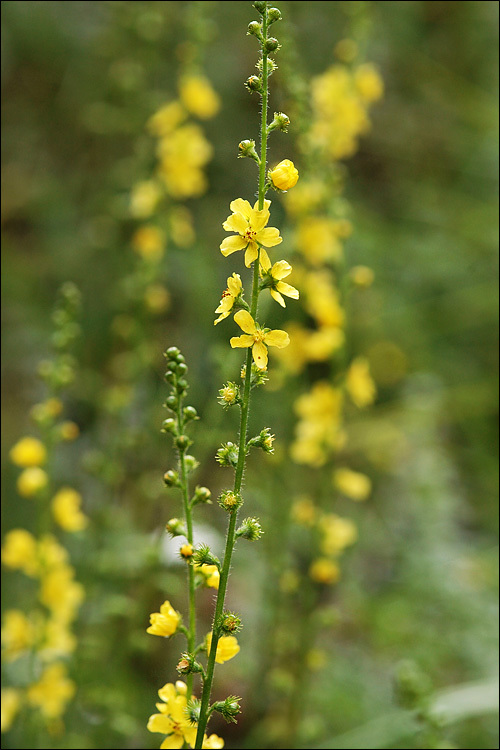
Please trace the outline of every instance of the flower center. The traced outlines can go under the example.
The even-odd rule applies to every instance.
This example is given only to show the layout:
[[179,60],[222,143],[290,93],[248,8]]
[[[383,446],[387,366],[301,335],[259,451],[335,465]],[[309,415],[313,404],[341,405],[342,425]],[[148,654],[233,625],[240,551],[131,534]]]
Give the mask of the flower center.
[[257,233],[253,230],[250,228],[248,229],[247,229],[244,236],[249,241],[253,241],[253,240]]

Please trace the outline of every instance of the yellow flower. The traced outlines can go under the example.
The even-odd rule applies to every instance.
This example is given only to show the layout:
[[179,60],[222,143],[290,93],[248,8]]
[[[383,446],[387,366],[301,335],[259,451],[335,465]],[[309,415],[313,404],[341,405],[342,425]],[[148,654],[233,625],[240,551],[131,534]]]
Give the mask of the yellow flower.
[[149,217],[154,211],[161,197],[161,191],[158,183],[152,180],[148,180],[139,182],[133,187],[130,200],[130,209],[131,215],[135,218],[141,219]]
[[15,444],[10,450],[9,457],[14,464],[20,467],[35,467],[43,465],[46,461],[47,455],[46,449],[42,442],[36,438],[30,437],[24,437]]
[[349,63],[353,61],[357,56],[359,51],[358,44],[353,40],[349,38],[344,38],[339,41],[336,45],[334,49],[334,54],[340,61]]
[[[240,647],[235,636],[222,636],[218,640],[215,660],[217,664],[222,664],[231,659],[239,653]],[[212,633],[208,633],[206,637],[207,653],[210,653],[212,638]]]
[[44,535],[40,540],[38,546],[38,554],[41,565],[45,572],[56,567],[64,566],[67,562],[69,558],[68,550],[59,543],[55,537],[51,535]]
[[70,565],[60,565],[49,570],[42,578],[39,599],[61,622],[69,622],[73,620],[85,596],[83,586],[74,579],[75,571]]
[[332,387],[328,382],[318,381],[313,386],[311,391],[300,396],[295,403],[295,409],[300,419],[296,426],[296,438],[291,447],[292,459],[298,463],[318,467],[325,463],[329,451],[341,448],[343,438],[341,421],[343,401],[343,396],[340,390]]
[[59,429],[60,437],[64,440],[69,442],[75,440],[79,435],[80,430],[78,426],[75,422],[67,420],[61,423]]
[[205,734],[202,746],[203,750],[221,750],[224,746],[224,740],[215,734],[211,734],[208,738]]
[[183,206],[176,206],[171,209],[168,217],[170,233],[174,243],[179,247],[189,247],[195,241],[195,233],[193,225],[193,219],[189,210]]
[[203,564],[195,567],[196,572],[200,573],[203,577],[203,581],[206,586],[216,589],[219,587],[220,575],[218,568],[214,565]]
[[327,514],[320,520],[320,528],[322,535],[321,549],[323,554],[333,556],[341,554],[345,548],[354,544],[358,536],[357,528],[354,522],[350,519],[341,517],[335,514]]
[[48,483],[48,475],[44,470],[37,466],[25,468],[19,476],[16,484],[19,494],[24,497],[31,497],[39,493]]
[[299,173],[292,161],[285,159],[278,164],[274,169],[269,172],[269,176],[274,186],[280,190],[286,191],[295,186],[299,178]]
[[291,510],[291,517],[294,522],[300,525],[306,526],[313,526],[316,520],[317,514],[317,510],[312,500],[308,497],[304,497],[297,500],[293,503]]
[[219,110],[220,106],[220,98],[212,87],[209,80],[203,76],[198,74],[196,75],[186,75],[181,78],[179,84],[179,91],[181,100],[187,110],[201,119],[209,119],[215,116]]
[[166,241],[165,233],[157,227],[152,225],[146,225],[137,229],[132,238],[132,245],[136,253],[146,260],[157,260],[161,259],[164,253]]
[[177,682],[175,686],[170,683],[161,688],[158,693],[163,702],[155,704],[160,713],[151,715],[146,728],[151,732],[168,735],[159,748],[178,750],[186,743],[191,746],[195,744],[197,729],[196,725],[191,724],[186,713],[187,699],[184,691],[179,691],[176,687],[185,684]]
[[45,401],[34,405],[31,411],[31,415],[36,422],[44,422],[48,420],[52,420],[62,412],[63,408],[63,403],[57,398],[50,398]]
[[180,102],[174,101],[161,107],[156,113],[152,115],[147,124],[149,131],[154,135],[161,138],[168,136],[186,119],[186,113]]
[[192,545],[188,543],[183,545],[182,545],[180,549],[179,548],[179,553],[182,558],[186,560],[190,560],[190,559],[193,555],[194,550]]
[[21,706],[21,700],[22,694],[20,690],[13,688],[6,688],[1,690],[1,732],[3,733],[9,730]]
[[285,348],[289,343],[289,336],[285,331],[279,330],[261,329],[256,323],[248,312],[244,310],[240,310],[234,316],[234,320],[244,332],[244,335],[230,338],[230,344],[232,348],[245,348],[252,347],[252,353],[255,364],[260,369],[267,369],[268,355],[266,346],[275,346],[279,348]]
[[359,265],[361,266],[356,266],[351,269],[349,274],[354,284],[359,287],[364,288],[369,288],[373,283],[375,275],[372,269],[366,266]]
[[218,318],[213,322],[216,326],[219,322],[228,317],[234,305],[235,301],[241,293],[242,287],[241,277],[237,273],[233,273],[232,276],[227,279],[227,289],[223,294],[219,305],[216,309],[215,312],[220,314]]
[[151,284],[145,289],[144,298],[145,305],[152,314],[160,314],[164,312],[168,309],[170,302],[170,295],[167,289],[161,284]]
[[1,553],[1,559],[3,564],[12,569],[19,569],[29,576],[36,576],[39,570],[39,564],[37,552],[37,544],[36,540],[32,534],[26,530],[22,529],[14,529],[6,534],[5,540]]
[[358,67],[354,74],[354,83],[357,91],[362,99],[370,104],[378,100],[384,95],[384,83],[377,69],[369,62]]
[[282,279],[287,277],[292,272],[292,267],[287,261],[283,260],[276,262],[272,267],[268,257],[261,257],[260,266],[261,274],[265,284],[269,284],[271,296],[283,307],[286,306],[282,294],[296,300],[299,298],[299,291],[295,288],[287,283],[283,282]]
[[346,380],[346,388],[354,404],[360,408],[366,407],[374,402],[377,392],[375,384],[370,374],[370,367],[367,359],[363,357],[357,357],[351,364],[347,373]]
[[371,481],[368,477],[361,473],[355,472],[346,468],[341,468],[334,471],[333,478],[335,486],[339,489],[341,493],[353,500],[358,501],[366,500],[370,495],[372,486]]
[[76,648],[77,642],[75,637],[69,628],[66,622],[57,618],[48,620],[46,624],[43,643],[40,647],[39,654],[42,661],[47,661],[51,662],[56,658],[64,657],[74,652]]
[[20,656],[22,652],[28,649],[35,643],[36,637],[36,631],[33,624],[21,610],[7,610],[4,615],[4,622],[1,633],[3,656],[8,661],[14,660]]
[[341,259],[342,255],[342,246],[339,240],[338,229],[336,222],[326,217],[318,216],[310,216],[303,219],[298,226],[297,235],[297,248],[308,260],[313,265],[321,265],[328,261],[337,261]]
[[337,563],[327,558],[319,558],[313,561],[309,569],[309,575],[314,582],[322,584],[329,585],[336,583],[340,577],[340,569]]
[[146,630],[150,634],[156,635],[164,637],[169,637],[176,632],[180,621],[180,615],[173,608],[168,600],[167,600],[161,605],[159,613],[151,613],[150,618],[151,626]]
[[77,532],[82,530],[88,526],[88,518],[81,512],[80,507],[82,500],[81,495],[75,490],[68,487],[63,487],[57,492],[52,501],[52,512],[56,521],[65,531],[72,532]]
[[73,697],[76,691],[76,687],[73,681],[68,679],[65,665],[57,662],[47,667],[43,672],[39,681],[31,685],[27,691],[27,697],[29,702],[40,709],[45,718],[49,719],[53,719],[57,718],[63,714],[67,704]]
[[206,188],[206,178],[201,169],[211,158],[213,149],[198,125],[191,123],[185,125],[171,133],[168,138],[163,138],[158,145],[158,156],[160,161],[158,172],[170,196],[176,199],[184,199],[202,194]]
[[270,217],[269,207],[271,201],[265,200],[263,210],[258,210],[258,202],[256,202],[253,209],[248,201],[240,198],[231,202],[230,207],[232,213],[223,224],[223,228],[227,231],[235,232],[236,235],[225,238],[220,246],[221,252],[225,257],[239,250],[245,250],[245,264],[248,268],[257,258],[259,254],[259,245],[261,248],[261,262],[266,258],[270,264],[265,248],[271,248],[281,243],[282,239],[277,228],[266,226]]

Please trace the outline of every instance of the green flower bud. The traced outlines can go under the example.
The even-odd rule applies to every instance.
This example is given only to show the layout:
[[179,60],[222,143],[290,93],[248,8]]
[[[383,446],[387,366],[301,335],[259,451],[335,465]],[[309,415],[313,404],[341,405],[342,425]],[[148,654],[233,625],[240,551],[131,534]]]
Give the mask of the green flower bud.
[[178,355],[180,355],[180,350],[176,347],[169,347],[166,351],[164,356],[168,359],[175,360]]
[[257,92],[262,93],[262,81],[260,77],[254,75],[249,77],[245,83],[246,88],[252,93]]
[[221,566],[220,561],[215,555],[213,555],[208,545],[204,544],[199,544],[195,550],[193,554],[193,561],[198,565],[215,565],[219,571]]
[[[184,457],[184,463],[186,471],[189,473],[193,471],[199,466],[199,462],[197,461],[195,457],[187,453]],[[192,444],[191,442],[190,440],[190,444]]]
[[193,497],[191,502],[192,506],[201,503],[207,503],[205,504],[211,503],[211,491],[207,487],[203,487],[197,486]]
[[165,402],[165,406],[168,408],[172,411],[176,411],[178,403],[178,400],[176,396],[172,394],[172,395],[168,396]]
[[268,9],[268,21],[269,25],[278,21],[282,20],[282,15],[279,9],[274,7],[272,7]]
[[251,541],[255,541],[259,539],[262,535],[264,533],[258,519],[252,518],[247,518],[243,520],[241,525],[236,532],[236,537],[240,537],[245,538]]
[[187,653],[183,653],[179,662],[176,668],[180,675],[185,675],[202,672],[203,670],[202,666],[197,662],[192,654]]
[[240,698],[236,696],[229,696],[223,701],[218,701],[213,704],[212,709],[222,714],[222,715],[227,722],[232,722],[236,723],[236,717],[241,711],[239,703]]
[[272,131],[277,129],[287,133],[290,124],[290,120],[288,116],[284,113],[274,113],[274,118],[268,127],[268,132],[272,132]]
[[177,372],[179,376],[180,376],[184,375],[187,371],[188,370],[187,365],[183,362],[182,362],[177,365]]
[[267,2],[266,2],[262,0],[256,0],[253,4],[253,6],[259,13],[264,14],[266,10],[267,6]]
[[164,377],[167,382],[172,385],[175,383],[176,376],[174,371],[170,369],[168,370],[167,370]]
[[238,446],[231,442],[222,445],[217,452],[216,459],[221,466],[228,466],[236,468],[238,460]]
[[219,621],[219,629],[222,634],[227,635],[231,635],[241,630],[243,626],[241,619],[239,616],[232,612],[224,612],[221,617]]
[[274,453],[274,447],[273,447],[275,436],[270,433],[270,428],[264,428],[259,435],[249,440],[247,444],[247,449],[251,447],[259,447],[267,453]]
[[179,478],[178,471],[170,470],[165,473],[163,478],[165,486],[170,487],[179,487],[181,486]]
[[177,536],[186,536],[186,530],[185,525],[183,521],[177,518],[171,518],[167,523],[165,529],[171,536],[173,538]]
[[201,707],[201,701],[196,698],[191,698],[188,702],[186,708],[186,712],[189,720],[192,725],[195,725],[199,723]]
[[238,385],[232,382],[228,382],[219,390],[219,394],[218,403],[227,408],[236,404],[241,403],[240,393]]
[[279,50],[280,46],[278,41],[276,38],[272,37],[267,39],[264,43],[263,47],[265,52],[268,53],[273,52]]
[[182,452],[186,450],[191,444],[192,446],[192,442],[187,435],[180,435],[176,438],[175,443],[176,447]]
[[244,158],[246,157],[251,158],[260,164],[260,159],[256,151],[255,146],[255,141],[248,139],[240,142],[238,148],[239,149],[238,158]]
[[180,378],[177,383],[177,389],[179,392],[184,391],[186,391],[188,387],[188,383],[186,379],[184,378]]
[[173,434],[175,434],[177,429],[176,421],[172,418],[168,418],[162,422],[161,431],[165,433],[169,432]]
[[253,35],[260,39],[262,39],[262,28],[261,24],[257,21],[253,21],[249,23],[247,32],[249,35]]
[[183,355],[180,352],[176,355],[175,360],[178,364],[183,364],[185,363],[185,359]]
[[194,420],[198,420],[199,418],[197,412],[195,408],[191,406],[186,406],[183,411],[184,417],[186,421]]

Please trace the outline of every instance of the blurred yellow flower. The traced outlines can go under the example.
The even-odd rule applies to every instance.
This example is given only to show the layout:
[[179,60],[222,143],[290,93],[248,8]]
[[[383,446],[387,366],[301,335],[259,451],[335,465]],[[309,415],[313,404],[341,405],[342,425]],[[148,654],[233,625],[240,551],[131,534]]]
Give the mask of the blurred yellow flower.
[[374,272],[370,267],[359,265],[361,266],[356,266],[351,269],[349,274],[352,280],[355,285],[362,288],[366,288],[370,287],[373,283],[375,276]]
[[29,531],[22,529],[15,529],[8,532],[5,537],[4,544],[1,551],[1,557],[2,563],[8,567],[21,570],[28,576],[36,576],[39,570],[39,562],[37,552],[37,543],[35,538]]
[[345,468],[339,468],[333,472],[333,478],[334,484],[341,493],[353,500],[358,501],[366,500],[370,495],[372,487],[371,480],[364,474]]
[[59,427],[59,431],[60,437],[64,440],[69,442],[75,440],[79,435],[80,431],[78,426],[75,422],[67,420],[61,423]]
[[211,734],[208,738],[205,734],[202,746],[202,750],[221,750],[224,746],[224,740],[215,734]]
[[277,228],[267,226],[270,216],[269,207],[271,201],[264,201],[264,209],[258,210],[258,200],[253,209],[248,201],[240,198],[231,202],[230,207],[232,213],[223,224],[224,230],[237,233],[224,239],[220,246],[221,252],[225,257],[237,251],[245,250],[245,264],[248,268],[257,258],[259,254],[259,245],[261,248],[260,254],[261,264],[265,259],[270,264],[265,248],[271,248],[281,243],[282,239]]
[[38,544],[38,555],[40,564],[45,572],[55,567],[64,566],[69,558],[68,550],[59,543],[55,537],[51,535],[44,535],[40,540]]
[[60,565],[51,569],[42,577],[40,591],[40,600],[54,615],[58,619],[63,622],[69,622],[74,619],[77,611],[83,601],[85,595],[83,587],[80,583],[74,580],[75,571],[70,565]]
[[280,330],[260,329],[248,311],[240,310],[234,316],[234,320],[244,332],[244,335],[230,338],[230,344],[232,348],[243,348],[252,347],[252,355],[256,366],[260,369],[266,369],[268,360],[267,346],[275,346],[279,348],[285,348],[289,343],[289,335],[284,331]]
[[4,614],[3,626],[1,630],[2,652],[2,657],[8,661],[12,661],[16,659],[26,650],[30,648],[35,643],[37,634],[33,623],[21,610],[7,610]]
[[341,554],[345,548],[355,543],[358,537],[358,532],[355,523],[350,519],[341,517],[335,514],[326,514],[320,521],[319,526],[322,534],[321,549],[324,555],[335,556]]
[[53,419],[61,413],[63,409],[63,403],[57,398],[52,397],[45,401],[34,405],[31,410],[31,415],[35,421],[45,421],[49,419]]
[[218,95],[214,90],[209,80],[203,75],[198,74],[194,75],[185,75],[181,77],[179,84],[179,91],[181,100],[186,109],[200,119],[209,119],[215,116],[220,108],[220,99]]
[[148,121],[147,126],[150,132],[154,135],[160,138],[164,138],[170,135],[186,118],[186,112],[180,102],[174,101],[162,106],[157,112],[152,115]]
[[29,687],[26,694],[29,703],[40,709],[45,718],[49,719],[53,719],[57,718],[63,714],[67,704],[73,697],[76,691],[75,683],[67,677],[67,670],[64,664],[57,662],[46,667],[41,676],[40,680]]
[[[221,636],[218,641],[215,660],[217,664],[222,664],[231,659],[239,653],[240,647],[235,636]],[[212,633],[208,633],[206,637],[207,653],[210,653],[212,638]]]
[[242,287],[241,277],[237,273],[233,273],[232,276],[227,279],[227,288],[223,293],[221,301],[215,311],[215,313],[220,313],[219,317],[214,321],[214,325],[216,325],[224,319],[228,317],[234,305],[235,301],[241,293]]
[[159,141],[157,153],[159,158],[158,174],[163,181],[170,196],[180,200],[201,195],[205,191],[207,183],[202,168],[211,158],[213,149],[198,125],[189,123],[174,131],[169,137]]
[[51,506],[53,515],[56,521],[63,530],[70,532],[77,532],[82,530],[88,526],[88,518],[81,512],[80,508],[82,501],[81,495],[74,489],[67,487],[62,487],[56,494],[52,500]]
[[47,456],[47,452],[43,443],[35,437],[24,437],[17,442],[11,449],[9,453],[10,460],[16,465],[20,467],[38,467],[45,463]]
[[161,284],[151,284],[145,289],[144,298],[145,305],[152,314],[160,314],[164,312],[168,309],[170,302],[170,292]]
[[287,261],[283,260],[277,262],[271,267],[268,255],[261,257],[260,264],[261,277],[263,278],[265,285],[269,284],[271,296],[283,307],[286,306],[282,294],[296,300],[299,298],[299,291],[295,288],[287,283],[283,282],[282,279],[287,277],[292,271],[292,267]]
[[357,56],[359,51],[358,44],[353,40],[349,38],[344,38],[339,41],[336,45],[334,49],[334,53],[337,58],[342,62],[352,62]]
[[22,702],[22,695],[21,691],[15,688],[6,688],[1,690],[1,732],[3,733],[9,731],[16,716],[20,709]]
[[269,176],[274,186],[280,190],[285,191],[289,190],[297,184],[299,178],[299,174],[293,162],[288,159],[284,159],[275,167],[269,171]]
[[170,232],[173,242],[179,247],[188,247],[193,244],[195,238],[195,232],[193,226],[193,219],[189,210],[184,206],[176,206],[171,209],[168,217]]
[[138,183],[133,187],[130,200],[130,209],[131,215],[135,218],[142,219],[150,217],[155,210],[161,197],[162,192],[158,183],[152,180],[146,180]]
[[47,621],[45,628],[43,641],[39,649],[39,655],[42,661],[52,661],[56,658],[67,656],[75,651],[77,644],[77,640],[69,628],[66,621],[54,618]]
[[363,100],[369,103],[379,100],[384,95],[384,83],[378,71],[374,65],[370,63],[365,63],[357,68],[354,73],[354,83],[357,91]]
[[338,449],[342,446],[343,436],[341,425],[343,398],[342,391],[333,387],[327,381],[318,381],[313,386],[311,391],[300,396],[295,403],[295,410],[300,418],[296,426],[295,440],[291,447],[291,457],[297,463],[318,467],[325,463],[329,451]]
[[294,522],[300,525],[307,526],[313,526],[317,517],[317,509],[310,497],[304,497],[297,500],[293,503],[291,510],[291,517]]
[[342,256],[342,245],[340,241],[335,221],[327,217],[319,216],[310,216],[301,220],[297,229],[297,238],[296,240],[297,248],[312,265],[321,265],[329,261],[339,261]]
[[176,632],[180,621],[180,617],[179,613],[175,611],[168,600],[167,600],[161,605],[159,613],[151,613],[150,618],[151,625],[147,629],[147,633],[164,637],[169,637]]
[[32,497],[39,493],[43,489],[47,486],[49,479],[47,473],[39,467],[33,466],[23,470],[19,476],[16,483],[17,489],[19,494],[24,497]]
[[371,376],[370,371],[369,363],[367,359],[363,357],[357,357],[351,364],[347,373],[346,380],[346,389],[354,404],[360,408],[363,408],[373,403],[375,400],[377,392],[375,384]]
[[327,558],[318,558],[312,562],[309,571],[310,578],[315,582],[321,584],[330,585],[336,583],[340,578],[340,569],[337,563]]
[[136,230],[132,238],[132,246],[136,253],[146,260],[151,260],[155,261],[159,260],[163,257],[166,245],[166,235],[161,229],[153,225],[145,225]]

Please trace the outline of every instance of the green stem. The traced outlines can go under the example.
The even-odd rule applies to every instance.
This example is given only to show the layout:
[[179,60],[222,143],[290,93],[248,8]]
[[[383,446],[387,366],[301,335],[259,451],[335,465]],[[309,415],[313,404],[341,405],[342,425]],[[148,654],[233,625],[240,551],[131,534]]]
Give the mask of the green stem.
[[[220,635],[219,626],[224,607],[225,597],[231,564],[231,560],[236,540],[237,511],[233,511],[229,518],[224,555],[212,629],[212,640],[203,687],[195,748],[197,750],[202,748],[204,734],[209,717],[209,704],[214,672],[217,647]],[[240,493],[246,459],[247,432],[251,390],[252,348],[247,351],[244,389],[241,407],[238,458],[234,480],[234,493]],[[258,199],[259,210],[263,209],[266,190],[268,93],[268,59],[262,43],[262,101],[261,124],[261,159],[259,171],[259,190]],[[255,320],[257,314],[259,286],[260,247],[259,255],[254,262],[251,308],[250,313]],[[267,5],[263,17],[263,41],[267,39],[268,22]]]
[[[188,587],[189,627],[187,631],[187,649],[190,654],[194,652],[196,637],[195,583],[194,566],[190,561],[188,564]],[[185,451],[179,449],[179,466],[185,519],[186,523],[187,539],[189,544],[193,546],[193,531],[192,510],[189,498],[189,492],[186,465],[185,464]],[[181,410],[181,402],[179,398],[179,403],[177,412],[178,430],[178,435],[183,434],[184,428],[184,422]],[[189,674],[186,679],[188,700],[192,695],[193,683],[193,675]]]

